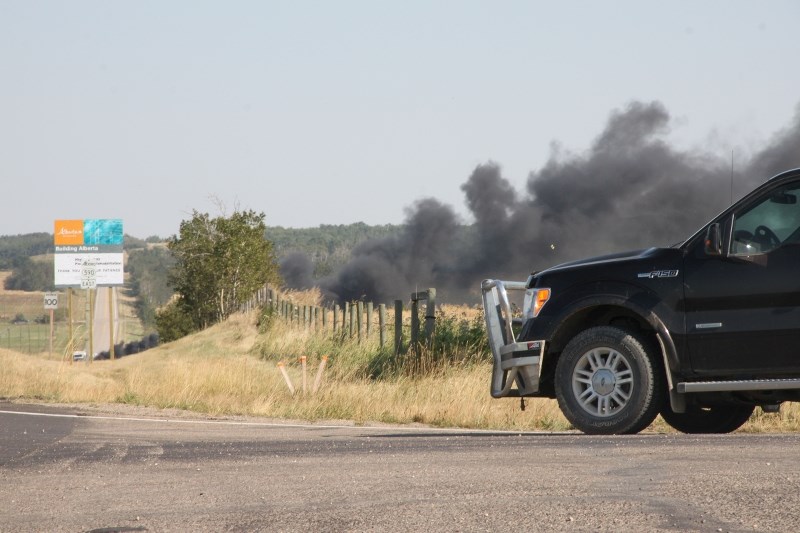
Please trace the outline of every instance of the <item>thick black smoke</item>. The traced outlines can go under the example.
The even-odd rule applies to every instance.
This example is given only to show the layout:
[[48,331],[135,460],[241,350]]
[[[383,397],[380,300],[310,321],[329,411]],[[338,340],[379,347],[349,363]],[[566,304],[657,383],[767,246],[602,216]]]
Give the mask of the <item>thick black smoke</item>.
[[402,233],[396,236],[368,241],[354,249],[352,260],[333,276],[322,281],[320,285],[327,296],[341,301],[363,299],[381,302],[406,297],[405,293],[431,286],[429,280],[440,279],[442,269],[447,269],[452,261],[451,255],[461,228],[457,216],[452,208],[434,199],[428,198],[416,202],[412,208],[406,210],[407,218]]
[[283,256],[279,261],[279,267],[281,275],[287,287],[298,289],[307,289],[312,287],[316,284],[313,277],[314,265],[310,258],[302,252],[291,252]]
[[670,125],[670,116],[662,104],[633,102],[623,110],[612,113],[606,126],[586,153],[570,154],[554,149],[545,167],[530,173],[525,192],[518,192],[502,175],[500,166],[491,162],[478,166],[462,187],[475,224],[463,226],[452,208],[433,199],[423,199],[407,210],[406,225],[399,236],[367,242],[354,250],[352,259],[341,271],[319,283],[330,298],[342,301],[364,298],[377,302],[406,298],[412,290],[435,286],[444,301],[478,301],[478,284],[484,278],[525,279],[529,272],[572,259],[651,246],[665,246],[680,242],[730,203],[732,179],[739,196],[782,170],[800,167],[800,112],[789,127],[775,136],[768,145],[732,171],[729,157],[697,152],[680,151],[664,141]]

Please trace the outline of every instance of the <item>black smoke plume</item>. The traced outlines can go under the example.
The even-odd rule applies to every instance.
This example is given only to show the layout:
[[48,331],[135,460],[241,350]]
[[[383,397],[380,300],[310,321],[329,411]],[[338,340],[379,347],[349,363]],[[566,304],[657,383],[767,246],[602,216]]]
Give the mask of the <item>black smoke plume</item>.
[[310,258],[304,253],[295,251],[287,254],[280,258],[279,263],[280,272],[286,286],[290,288],[301,289],[307,289],[313,287],[315,283],[313,278],[314,266]]
[[[664,141],[670,125],[670,115],[660,102],[645,103],[636,102],[612,113],[604,129],[585,153],[573,154],[554,148],[545,167],[530,173],[525,191],[516,191],[495,162],[479,165],[461,187],[474,222],[465,226],[451,207],[433,199],[422,199],[408,209],[404,229],[398,236],[366,242],[353,251],[352,260],[335,275],[317,282],[329,298],[341,301],[365,298],[378,303],[407,298],[411,291],[435,286],[444,301],[478,302],[480,281],[486,278],[525,279],[530,271],[577,258],[653,246],[668,246],[682,241],[730,203],[732,182],[739,196],[782,170],[800,167],[800,112],[789,127],[775,135],[769,144],[732,170],[730,157],[708,153],[678,150]],[[285,276],[287,280],[302,276]]]

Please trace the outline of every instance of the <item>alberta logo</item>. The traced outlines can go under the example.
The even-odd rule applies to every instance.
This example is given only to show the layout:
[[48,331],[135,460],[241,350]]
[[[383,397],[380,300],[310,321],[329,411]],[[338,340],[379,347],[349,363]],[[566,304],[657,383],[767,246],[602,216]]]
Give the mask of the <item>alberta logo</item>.
[[80,245],[84,244],[84,220],[55,220],[54,243],[56,245]]

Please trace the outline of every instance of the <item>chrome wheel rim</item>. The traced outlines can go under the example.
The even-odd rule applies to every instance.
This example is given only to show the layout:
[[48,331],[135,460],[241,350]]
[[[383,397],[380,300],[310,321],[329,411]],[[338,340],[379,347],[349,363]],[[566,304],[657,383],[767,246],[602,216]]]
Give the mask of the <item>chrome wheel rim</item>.
[[594,416],[604,418],[613,416],[625,408],[631,397],[634,385],[632,372],[629,362],[620,352],[608,347],[599,347],[587,351],[578,361],[573,371],[572,378],[572,387],[575,398],[583,410]]

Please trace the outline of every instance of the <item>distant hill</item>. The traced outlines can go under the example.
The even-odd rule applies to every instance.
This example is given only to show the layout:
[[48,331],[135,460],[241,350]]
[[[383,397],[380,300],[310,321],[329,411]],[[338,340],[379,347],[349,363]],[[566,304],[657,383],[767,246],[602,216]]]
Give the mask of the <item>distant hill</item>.
[[18,259],[28,259],[34,256],[42,255],[53,252],[53,235],[49,233],[30,233],[32,234],[18,235],[0,236],[0,270],[11,270]]

